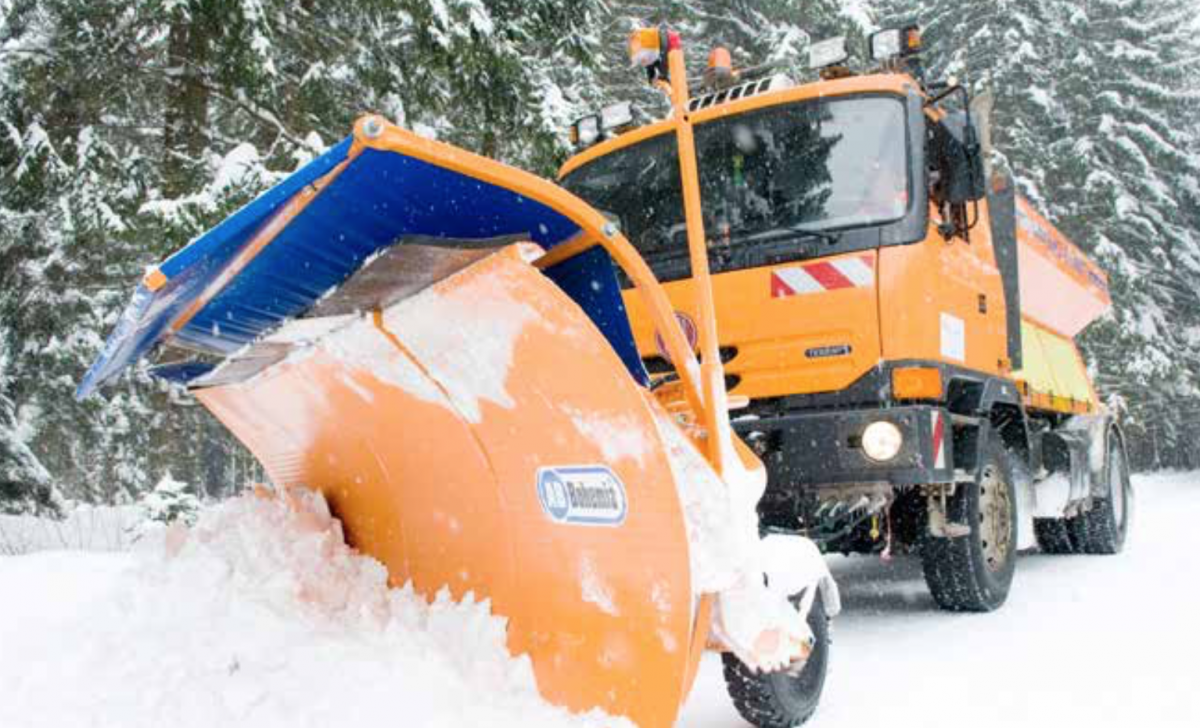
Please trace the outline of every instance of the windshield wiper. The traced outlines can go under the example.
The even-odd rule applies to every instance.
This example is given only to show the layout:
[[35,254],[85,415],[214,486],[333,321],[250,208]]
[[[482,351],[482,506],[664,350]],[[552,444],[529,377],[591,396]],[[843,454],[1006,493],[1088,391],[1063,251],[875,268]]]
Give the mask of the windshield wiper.
[[841,242],[842,233],[833,233],[818,229],[801,226],[790,226],[786,227],[776,228],[744,236],[742,239],[752,242],[763,242],[793,236],[797,236],[817,239],[831,246]]

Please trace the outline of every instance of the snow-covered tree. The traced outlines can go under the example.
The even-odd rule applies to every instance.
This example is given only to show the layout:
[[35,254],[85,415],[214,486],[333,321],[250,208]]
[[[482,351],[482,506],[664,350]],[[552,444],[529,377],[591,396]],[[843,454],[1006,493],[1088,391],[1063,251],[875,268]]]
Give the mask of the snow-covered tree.
[[202,503],[191,490],[188,484],[174,479],[168,470],[151,491],[143,495],[139,502],[145,524],[170,524],[177,521],[190,526],[197,520]]
[[6,398],[0,395],[0,514],[61,515],[62,502],[49,474],[23,440],[22,428],[12,405]]
[[1138,441],[1157,440],[1158,454],[1139,446],[1142,461],[1151,456],[1172,465],[1195,465],[1199,459],[1197,409],[1200,404],[1200,192],[1200,158],[1196,155],[1198,139],[1196,75],[1200,68],[1200,46],[1190,28],[1196,7],[1185,0],[1093,0],[1073,18],[1072,32],[1088,55],[1081,57],[1069,98],[1078,160],[1072,171],[1078,199],[1070,227],[1093,249],[1112,274],[1114,296],[1118,303],[1115,318],[1086,339],[1100,364],[1099,383],[1128,403],[1132,424],[1142,432]]
[[1199,57],[1185,0],[634,0],[12,0],[0,3],[0,404],[0,473],[45,472],[68,496],[91,500],[134,500],[154,486],[148,475],[169,468],[186,483],[235,487],[247,457],[206,412],[143,373],[132,374],[91,402],[75,403],[71,391],[107,335],[144,265],[155,263],[348,133],[356,116],[375,111],[421,132],[550,175],[567,153],[566,130],[572,120],[611,101],[632,99],[654,116],[666,112],[661,98],[627,62],[625,40],[633,24],[666,22],[683,33],[693,73],[698,74],[712,45],[726,44],[740,67],[776,62],[801,79],[809,41],[845,33],[859,59],[865,54],[864,33],[875,20],[918,19],[927,27],[933,76],[953,72],[996,94],[996,140],[1031,198],[1111,271],[1119,310],[1086,340],[1103,392],[1124,406],[1146,448],[1139,460],[1183,463],[1198,441],[1200,353],[1199,304],[1196,97],[1190,83]]
[[158,261],[348,133],[357,115],[376,111],[423,132],[541,171],[551,171],[565,150],[565,129],[582,111],[583,90],[599,88],[591,76],[599,1],[357,0],[338,4],[305,0],[21,0],[0,4],[0,343],[6,356],[0,388],[9,411],[22,413],[22,445],[71,496],[94,501],[131,500],[154,486],[146,474],[169,466],[186,481],[232,487],[245,456],[209,415],[142,373],[134,373],[93,400],[76,404],[71,392],[109,332],[144,266]]

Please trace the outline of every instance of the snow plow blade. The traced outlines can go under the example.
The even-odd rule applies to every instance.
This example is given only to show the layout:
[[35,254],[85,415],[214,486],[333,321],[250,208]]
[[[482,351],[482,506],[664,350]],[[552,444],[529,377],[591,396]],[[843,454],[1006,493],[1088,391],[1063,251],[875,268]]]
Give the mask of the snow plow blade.
[[[77,395],[84,398],[150,352],[159,358],[152,374],[184,385],[257,456],[276,485],[320,490],[343,523],[349,544],[382,561],[395,585],[410,582],[429,599],[441,590],[490,599],[495,613],[508,619],[510,651],[529,655],[540,691],[550,701],[574,710],[602,709],[648,728],[673,725],[709,639],[710,601],[694,583],[687,524],[663,428],[702,412],[694,357],[660,287],[629,243],[596,211],[550,182],[367,117],[357,123],[355,134],[147,273]],[[681,363],[671,417],[648,389],[649,380],[633,340],[614,264],[618,263],[646,298],[670,351]]]
[[[310,345],[291,343],[289,356],[248,381],[200,388],[197,397],[255,453],[278,485],[318,487],[342,522],[351,545],[383,561],[396,585],[410,581],[427,596],[447,586],[457,600],[470,593],[491,599],[495,613],[508,617],[510,650],[531,655],[540,690],[550,700],[578,710],[599,706],[614,715],[628,715],[642,725],[669,725],[683,697],[692,611],[685,528],[669,465],[658,442],[651,406],[588,316],[524,258],[540,254],[540,247],[516,245],[488,254],[414,296],[362,316],[302,320],[280,330],[280,338],[303,336],[304,327],[335,326]],[[462,251],[399,247],[350,280],[346,287],[381,292],[370,285],[356,286],[364,276],[406,258],[423,258],[435,269],[453,269]],[[320,305],[335,310],[358,303],[335,294]],[[259,358],[252,348],[243,360]]]

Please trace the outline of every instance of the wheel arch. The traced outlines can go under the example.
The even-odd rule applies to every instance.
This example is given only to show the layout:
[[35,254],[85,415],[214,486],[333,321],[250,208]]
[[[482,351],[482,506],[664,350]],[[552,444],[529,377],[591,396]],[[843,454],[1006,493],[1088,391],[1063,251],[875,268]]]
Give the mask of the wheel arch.
[[992,403],[988,418],[993,436],[998,437],[1002,446],[1011,457],[1018,458],[1032,470],[1035,453],[1024,409],[1018,405],[1005,402]]

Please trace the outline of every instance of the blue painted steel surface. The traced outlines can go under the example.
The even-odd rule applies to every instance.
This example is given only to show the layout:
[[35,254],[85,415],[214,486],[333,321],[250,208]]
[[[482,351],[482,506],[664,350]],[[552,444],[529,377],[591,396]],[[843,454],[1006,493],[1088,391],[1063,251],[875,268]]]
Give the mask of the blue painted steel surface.
[[82,399],[116,377],[130,365],[142,357],[164,338],[171,322],[196,298],[262,225],[297,193],[344,161],[350,148],[351,140],[347,139],[313,161],[165,260],[158,268],[169,280],[161,289],[152,292],[144,285],[138,286],[98,359],[92,365],[78,387],[76,397]]
[[[371,255],[408,235],[471,239],[523,234],[548,249],[574,236],[580,230],[571,220],[543,204],[496,185],[398,153],[367,149],[349,164],[289,225],[175,335],[182,344],[218,355],[228,355],[292,317],[301,315],[326,293],[343,282]],[[170,324],[212,283],[261,228],[295,195],[346,159],[351,143],[347,139],[169,258],[159,267],[169,280],[158,292],[140,285],[102,353],[82,381],[76,395],[85,397],[170,337]],[[568,268],[572,289],[639,379],[644,377],[620,299],[610,258],[592,255]],[[603,280],[603,291],[592,292],[574,285],[575,279]]]
[[644,386],[649,386],[650,379],[636,346],[613,262],[607,251],[598,246],[548,268],[544,272],[549,277],[584,310],[609,341],[635,379]]

